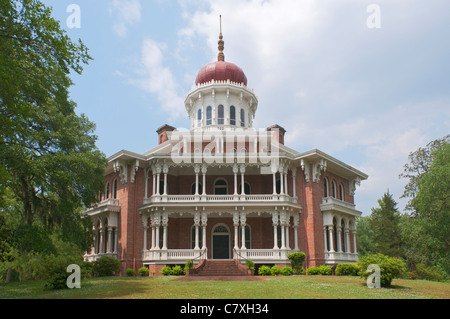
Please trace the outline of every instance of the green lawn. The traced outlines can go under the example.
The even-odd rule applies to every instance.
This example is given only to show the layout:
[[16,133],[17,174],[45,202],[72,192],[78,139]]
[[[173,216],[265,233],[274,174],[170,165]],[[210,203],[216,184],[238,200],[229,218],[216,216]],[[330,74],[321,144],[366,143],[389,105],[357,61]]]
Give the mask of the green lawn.
[[81,282],[81,289],[50,291],[45,291],[43,281],[31,281],[6,284],[0,284],[0,299],[112,299],[116,298],[125,299],[334,299],[338,298],[351,299],[424,299],[432,298],[443,299],[450,299],[450,284],[420,280],[394,280],[392,288],[370,289],[366,286],[364,280],[358,277],[293,276],[289,277],[269,277],[262,281],[238,282],[226,282],[214,281],[192,282],[174,281],[175,277],[111,277],[86,279]]

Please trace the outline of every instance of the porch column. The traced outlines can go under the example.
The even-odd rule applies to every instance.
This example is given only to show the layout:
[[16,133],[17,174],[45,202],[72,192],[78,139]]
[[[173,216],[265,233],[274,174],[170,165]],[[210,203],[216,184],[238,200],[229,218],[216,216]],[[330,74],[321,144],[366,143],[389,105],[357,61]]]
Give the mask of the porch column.
[[156,195],[156,169],[155,165],[152,165],[152,174],[153,178],[152,189],[152,196]]
[[160,227],[161,223],[160,218],[160,213],[156,212],[155,215],[155,231],[156,229],[155,236],[155,242],[154,249],[156,250],[160,250],[159,242],[160,236]]
[[234,212],[233,215],[234,234],[234,249],[237,250],[239,249],[238,245],[239,223],[239,214],[238,212]]
[[195,175],[195,195],[199,195],[198,189],[199,183],[199,179],[200,167],[199,165],[195,165],[194,169]]
[[295,213],[293,217],[293,221],[294,235],[294,250],[297,251],[299,250],[298,243],[298,234],[299,218],[299,214],[297,213]]
[[157,170],[156,172],[157,176],[156,187],[156,195],[160,196],[160,181],[161,169],[160,165],[157,165],[156,170]]
[[280,218],[281,234],[281,249],[286,249],[286,216],[286,212],[282,211],[280,214]]
[[202,166],[202,170],[203,178],[203,183],[202,187],[203,185],[202,195],[206,196],[206,177],[207,167],[204,163]]
[[272,219],[274,232],[274,245],[273,249],[279,249],[278,244],[277,228],[278,226],[278,212],[276,211],[272,213]]
[[244,178],[245,170],[245,166],[243,165],[240,166],[241,180],[241,195],[245,195]]
[[207,219],[207,213],[203,211],[201,220],[202,224],[202,248],[200,249],[204,250],[207,249],[206,242],[206,235]]
[[103,230],[102,226],[100,226],[99,231],[99,249],[98,253],[100,254],[104,252],[103,249],[103,244],[104,240],[103,239]]
[[284,189],[287,196],[288,193],[288,183],[287,179],[288,180],[287,176],[288,172],[288,168],[287,165],[284,169],[284,184],[285,182]]
[[336,247],[337,245],[336,249],[337,247],[337,252],[342,252],[342,227],[340,226],[335,227],[337,228],[337,237],[336,235],[337,240]]
[[277,195],[276,186],[276,174],[278,170],[278,168],[274,165],[276,164],[272,164],[271,166],[271,170],[273,175],[273,195]]
[[324,248],[325,252],[329,252],[329,249],[327,243],[328,242],[327,237],[327,228],[329,227],[325,226],[323,227],[324,239]]
[[353,244],[354,248],[353,253],[356,254],[357,254],[357,250],[356,235],[356,229],[354,229],[353,231],[352,229],[353,237]]
[[144,230],[143,243],[143,250],[146,251],[147,249],[147,241],[148,223],[148,217],[147,215],[143,215],[142,217],[142,221]]
[[163,245],[162,250],[167,250],[168,231],[168,214],[166,211],[162,216],[163,236]]
[[345,251],[346,253],[350,253],[350,237],[349,230],[347,227],[345,230],[345,236],[346,240],[345,245]]
[[156,247],[156,231],[155,218],[154,213],[152,213],[150,221],[151,221],[151,231],[152,229],[151,238],[151,250],[154,250]]
[[284,195],[284,166],[282,165],[281,164],[279,169],[280,177],[280,195]]
[[329,242],[330,244],[329,251],[331,252],[335,252],[334,249],[333,233],[334,229],[333,230],[333,225],[329,225],[331,226],[328,226]]
[[246,249],[245,241],[246,239],[245,235],[246,219],[246,214],[245,212],[241,212],[240,215],[241,233],[241,241],[242,241],[241,245],[241,249],[244,250]]
[[167,164],[164,164],[163,170],[164,176],[164,186],[163,195],[167,195],[167,177],[169,168]]
[[287,223],[285,227],[286,227],[286,249],[290,249],[289,233],[290,223],[290,216],[288,213],[288,216]]
[[149,170],[150,170],[149,168],[145,168],[144,170],[145,186],[145,191],[144,198],[147,199],[148,197],[148,184]]
[[112,234],[112,227],[108,226],[107,230],[108,236],[107,251],[108,253],[112,253],[112,244],[113,246],[112,239],[113,241]]
[[296,191],[296,186],[295,182],[296,176],[296,168],[293,168],[292,171],[292,177],[293,193],[293,198],[295,199],[297,198]]
[[199,234],[200,218],[200,214],[199,212],[195,212],[194,217],[195,235],[195,245],[194,250],[199,250]]
[[114,227],[114,249],[113,253],[117,253],[117,249],[118,235],[118,231],[117,227]]
[[233,165],[234,181],[234,195],[238,195],[237,186],[237,175],[239,171],[239,168],[237,164],[235,164]]

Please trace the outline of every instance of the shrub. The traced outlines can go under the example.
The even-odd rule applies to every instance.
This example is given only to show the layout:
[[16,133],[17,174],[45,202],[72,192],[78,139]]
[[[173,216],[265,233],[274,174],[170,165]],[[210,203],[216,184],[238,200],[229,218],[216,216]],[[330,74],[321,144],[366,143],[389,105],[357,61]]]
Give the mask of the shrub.
[[303,263],[306,257],[305,253],[303,252],[295,252],[287,255],[287,256],[291,263],[293,269],[298,275],[303,269]]
[[359,274],[359,269],[356,263],[346,263],[344,264],[338,264],[336,268],[336,275],[339,276],[358,276]]
[[405,262],[401,259],[390,257],[380,254],[374,255],[369,255],[362,258],[357,264],[360,269],[360,274],[362,278],[366,279],[374,272],[365,272],[369,265],[374,264],[378,265],[380,267],[381,277],[380,279],[382,287],[390,287],[391,283],[394,278],[402,278],[402,273],[406,272]]
[[318,267],[312,266],[314,267],[309,267],[306,272],[309,275],[318,275],[319,273],[319,267]]
[[331,275],[331,267],[324,265],[322,265],[318,267],[311,267],[307,269],[307,274],[310,275]]
[[100,277],[108,276],[112,276],[120,272],[120,270],[121,264],[119,260],[113,257],[109,256],[102,256],[93,263],[93,268],[94,274]]
[[184,270],[181,266],[177,265],[172,268],[173,275],[178,276],[180,276],[185,275],[185,271]]
[[294,274],[294,272],[293,268],[289,266],[286,266],[281,269],[281,274],[284,276],[289,276]]
[[247,269],[254,270],[255,270],[255,265],[253,261],[251,260],[246,260]]
[[173,272],[171,267],[167,266],[163,267],[161,271],[159,272],[165,276],[168,276],[173,275]]
[[271,274],[271,268],[268,266],[264,265],[260,267],[259,266],[258,273],[259,275],[264,276],[270,276]]
[[127,276],[134,276],[136,273],[134,269],[127,269],[126,272]]
[[138,271],[140,275],[140,276],[145,277],[143,276],[148,276],[149,274],[149,269],[146,267],[141,267],[143,268],[139,268]]
[[420,263],[416,265],[416,271],[418,278],[433,281],[443,281],[447,278],[445,271],[442,270],[436,267],[427,267],[424,263]]
[[194,268],[194,264],[192,260],[187,260],[185,264],[185,271],[190,270],[192,270]]
[[271,275],[273,276],[277,276],[281,273],[281,269],[277,266],[273,266],[270,270]]

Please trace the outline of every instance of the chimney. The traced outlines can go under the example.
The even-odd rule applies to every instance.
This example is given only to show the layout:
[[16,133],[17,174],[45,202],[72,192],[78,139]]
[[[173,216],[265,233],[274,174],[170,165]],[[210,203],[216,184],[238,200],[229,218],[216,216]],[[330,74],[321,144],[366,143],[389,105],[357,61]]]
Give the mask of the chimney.
[[273,133],[272,136],[272,140],[276,141],[279,143],[284,145],[284,138],[286,131],[284,128],[276,124],[267,128],[266,131],[270,131]]
[[165,124],[156,131],[158,135],[158,143],[159,145],[169,140],[170,134],[170,132],[174,131],[177,129],[167,124]]

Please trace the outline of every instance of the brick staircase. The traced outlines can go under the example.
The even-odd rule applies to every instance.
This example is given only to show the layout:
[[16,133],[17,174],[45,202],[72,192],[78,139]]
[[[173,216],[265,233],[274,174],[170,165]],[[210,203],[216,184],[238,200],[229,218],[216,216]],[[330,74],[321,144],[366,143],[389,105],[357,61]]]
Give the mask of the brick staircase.
[[200,268],[196,274],[191,274],[194,276],[248,276],[245,265],[238,266],[234,260],[207,260],[205,264]]

